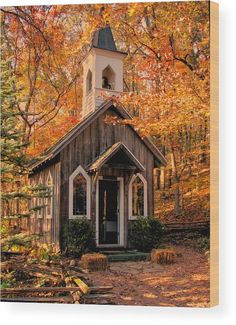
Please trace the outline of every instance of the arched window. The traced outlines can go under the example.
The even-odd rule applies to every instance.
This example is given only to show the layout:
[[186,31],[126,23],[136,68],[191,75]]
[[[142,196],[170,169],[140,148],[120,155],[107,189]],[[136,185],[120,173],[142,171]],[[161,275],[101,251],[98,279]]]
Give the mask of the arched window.
[[137,174],[132,177],[132,178],[129,185],[129,219],[132,220],[136,219],[139,216],[147,216],[147,182],[145,178],[141,174]]
[[[31,212],[30,218],[32,218],[32,219],[36,217],[36,211],[33,209],[36,207],[37,203],[37,198],[33,195],[35,195],[33,191],[31,192],[33,192],[32,196],[29,201],[29,208]],[[35,185],[35,181],[32,179],[29,180],[29,184],[33,189]]]
[[89,69],[87,73],[86,84],[86,93],[88,93],[92,88],[92,73],[90,69]]
[[115,90],[115,74],[112,68],[111,68],[109,64],[102,72],[102,88],[109,89]]
[[48,218],[52,218],[53,213],[52,209],[53,211],[53,180],[50,170],[48,174],[46,186],[48,187],[47,191],[46,206],[46,217]]
[[72,174],[69,179],[69,218],[72,219],[79,217],[85,217],[90,218],[90,198],[91,200],[90,191],[90,178],[89,176],[84,169],[80,166],[72,173]]
[[143,216],[144,214],[144,185],[140,178],[138,177],[136,177],[132,184],[132,216]]
[[[37,201],[37,205],[38,207],[42,207],[42,208],[38,209],[37,216],[39,218],[43,218],[43,205],[44,201],[43,203],[43,197],[41,196],[40,195],[44,194],[43,193],[43,191],[39,190],[39,197],[38,197]],[[43,183],[41,175],[40,174],[38,185],[43,185]]]
[[87,186],[85,177],[81,174],[78,174],[73,180],[73,215],[86,215],[87,213],[87,197],[86,188]]

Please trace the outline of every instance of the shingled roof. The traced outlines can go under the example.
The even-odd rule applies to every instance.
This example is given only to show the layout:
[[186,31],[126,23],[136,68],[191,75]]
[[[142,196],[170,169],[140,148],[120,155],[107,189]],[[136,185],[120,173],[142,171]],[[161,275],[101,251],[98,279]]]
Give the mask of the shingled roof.
[[[124,107],[118,106],[114,104],[112,99],[105,102],[97,109],[82,120],[66,134],[60,140],[59,139],[55,145],[48,149],[48,150],[45,154],[45,158],[31,167],[32,170],[40,165],[45,162],[51,160],[56,157],[65,146],[82,132],[86,128],[97,118],[110,108],[113,108],[119,114],[121,118],[126,119],[132,119],[128,112],[126,111]],[[166,166],[167,162],[165,158],[155,145],[153,143],[149,137],[143,138],[142,139],[138,132],[134,129],[132,125],[127,124],[127,126],[133,129],[133,130],[140,138],[149,150],[151,151],[155,158],[157,160],[164,166]]]
[[91,44],[90,49],[95,48],[101,49],[114,52],[125,55],[128,53],[118,50],[115,43],[111,29],[109,26],[107,26],[97,30],[94,32]]
[[108,25],[107,27],[96,30],[93,36],[92,42],[92,46],[98,48],[114,51],[117,51],[117,49],[113,36],[111,29]]

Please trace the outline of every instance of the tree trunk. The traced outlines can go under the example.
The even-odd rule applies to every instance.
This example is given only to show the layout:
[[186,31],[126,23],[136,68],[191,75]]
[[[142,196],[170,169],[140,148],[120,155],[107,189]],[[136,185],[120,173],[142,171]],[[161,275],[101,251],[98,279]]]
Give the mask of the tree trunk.
[[172,184],[172,170],[170,167],[168,177],[168,187],[171,188]]
[[160,170],[160,187],[163,191],[164,190],[166,186],[165,185],[165,167],[161,167]]
[[180,208],[180,192],[179,183],[176,183],[175,186],[174,194],[175,198],[175,202],[174,209],[175,216],[179,216],[180,214],[181,209]]
[[175,149],[171,148],[171,159],[172,169],[174,184],[174,195],[175,199],[174,210],[175,216],[179,216],[180,214],[181,209],[180,208],[180,189],[179,178],[177,172],[176,160],[174,150]]

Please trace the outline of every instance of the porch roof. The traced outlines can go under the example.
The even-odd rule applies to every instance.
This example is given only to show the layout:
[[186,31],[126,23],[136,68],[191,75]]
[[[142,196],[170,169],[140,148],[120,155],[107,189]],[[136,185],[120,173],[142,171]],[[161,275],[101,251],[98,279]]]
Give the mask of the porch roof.
[[125,154],[126,160],[128,157],[129,163],[129,164],[125,163],[121,163],[121,165],[118,157],[116,166],[122,167],[122,165],[124,169],[127,168],[128,170],[128,166],[134,166],[134,168],[138,171],[144,171],[145,169],[143,165],[140,162],[125,145],[125,144],[121,142],[117,142],[110,147],[101,154],[92,164],[88,166],[87,171],[91,173],[96,172],[103,166],[110,161],[111,165],[110,165],[112,168],[112,164],[115,168],[114,161],[111,163],[112,158],[121,151],[121,152]]

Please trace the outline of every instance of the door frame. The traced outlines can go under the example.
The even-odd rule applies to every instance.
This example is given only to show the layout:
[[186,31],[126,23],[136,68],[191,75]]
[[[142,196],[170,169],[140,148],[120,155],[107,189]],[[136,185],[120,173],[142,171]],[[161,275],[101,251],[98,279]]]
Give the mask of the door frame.
[[[119,217],[118,215],[119,221],[118,219],[119,227],[119,243],[117,244],[99,244],[99,181],[104,179],[109,181],[109,179],[104,178],[103,176],[99,176],[97,180],[96,187],[96,243],[97,247],[123,247],[124,245],[124,178],[122,177],[117,177],[115,181],[120,182],[119,183]],[[111,178],[110,181],[114,181]]]

